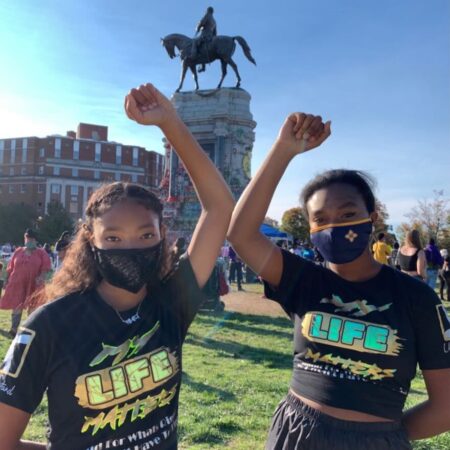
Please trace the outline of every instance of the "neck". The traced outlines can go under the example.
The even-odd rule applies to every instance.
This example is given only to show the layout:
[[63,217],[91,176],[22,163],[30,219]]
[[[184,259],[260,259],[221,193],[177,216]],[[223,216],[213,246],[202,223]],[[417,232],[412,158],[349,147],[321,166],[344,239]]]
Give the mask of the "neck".
[[96,289],[101,298],[112,307],[118,311],[124,311],[135,307],[143,300],[147,293],[147,287],[145,286],[136,294],[120,288],[114,286],[104,280],[102,280]]
[[353,261],[345,264],[337,264],[329,263],[329,268],[338,275],[345,280],[359,282],[368,280],[376,276],[382,268],[382,264],[375,261],[370,252],[369,248],[367,248],[362,255]]

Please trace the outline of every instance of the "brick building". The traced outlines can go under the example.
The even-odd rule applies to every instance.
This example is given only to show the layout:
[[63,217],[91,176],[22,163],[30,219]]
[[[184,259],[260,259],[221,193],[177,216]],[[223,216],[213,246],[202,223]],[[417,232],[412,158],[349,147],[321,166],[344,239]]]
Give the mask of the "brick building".
[[39,215],[45,214],[48,203],[54,200],[60,201],[75,220],[82,217],[87,200],[92,192],[101,183],[112,181],[128,181],[135,182],[148,186],[156,192],[162,177],[164,156],[153,151],[148,151],[142,147],[122,144],[108,141],[108,129],[104,126],[80,123],[76,133],[70,130],[66,136],[53,135],[42,138],[34,137],[0,139],[0,204],[21,203],[33,206]]

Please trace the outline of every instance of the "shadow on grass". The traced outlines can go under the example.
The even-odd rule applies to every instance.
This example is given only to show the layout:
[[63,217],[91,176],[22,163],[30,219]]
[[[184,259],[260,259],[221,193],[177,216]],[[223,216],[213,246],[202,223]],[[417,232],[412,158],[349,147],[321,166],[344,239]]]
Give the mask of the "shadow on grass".
[[[285,338],[289,340],[293,340],[293,326],[290,320],[286,318],[244,314],[233,312],[226,312],[222,313],[210,313],[208,314],[202,313],[198,315],[196,320],[201,323],[215,326],[223,320],[223,323],[221,327],[237,331],[253,333],[265,336],[273,336],[281,338]],[[268,325],[284,328],[288,331],[275,330],[266,328]]]
[[230,392],[207,384],[193,380],[187,373],[183,371],[182,374],[182,383],[192,389],[201,393],[207,392],[212,393],[218,396],[222,400],[235,400],[235,395]]
[[214,350],[220,354],[220,356],[236,359],[245,359],[257,364],[262,364],[268,368],[281,369],[292,369],[292,361],[286,354],[266,349],[257,348],[244,344],[233,342],[220,341],[212,338],[203,338],[193,333],[190,333],[186,341],[187,343],[205,348]]
[[1,329],[0,330],[0,335],[6,338],[6,339],[11,340],[13,339],[10,335],[8,331]]

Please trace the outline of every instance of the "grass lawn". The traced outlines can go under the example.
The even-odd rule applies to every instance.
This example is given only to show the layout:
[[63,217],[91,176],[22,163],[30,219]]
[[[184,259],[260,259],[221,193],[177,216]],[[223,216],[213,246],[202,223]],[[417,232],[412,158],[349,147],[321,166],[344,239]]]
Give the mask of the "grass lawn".
[[[226,448],[248,450],[263,449],[266,435],[273,411],[288,389],[292,362],[292,328],[289,319],[247,315],[225,311],[220,314],[200,313],[191,328],[184,349],[184,382],[181,395],[179,432],[180,448],[193,450]],[[35,413],[26,432],[25,438],[43,441],[46,429],[46,403],[44,402]],[[450,433],[435,438],[415,443],[414,449],[450,450]],[[419,373],[413,383],[407,406],[411,407],[427,398],[422,377]],[[9,313],[0,311],[0,330],[9,329]],[[0,331],[0,357],[5,354],[10,340]]]

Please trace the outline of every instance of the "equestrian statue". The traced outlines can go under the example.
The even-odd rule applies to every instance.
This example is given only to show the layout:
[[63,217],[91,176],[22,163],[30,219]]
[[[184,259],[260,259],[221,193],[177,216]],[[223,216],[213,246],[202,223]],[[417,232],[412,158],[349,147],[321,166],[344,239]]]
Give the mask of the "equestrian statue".
[[239,43],[247,59],[251,62],[256,65],[256,62],[252,56],[250,48],[244,38],[240,36],[223,36],[217,35],[217,27],[216,22],[213,16],[214,11],[212,7],[208,7],[206,13],[199,23],[196,29],[196,36],[200,31],[200,36],[192,39],[182,34],[171,34],[161,39],[162,44],[166,50],[171,59],[176,57],[175,49],[179,50],[179,54],[182,61],[182,70],[180,82],[176,92],[181,90],[188,67],[192,71],[197,91],[199,88],[197,70],[197,65],[201,66],[198,72],[205,72],[205,65],[219,59],[221,63],[222,75],[217,88],[221,88],[224,79],[227,73],[227,65],[230,65],[236,74],[237,80],[236,88],[240,87],[241,78],[236,64],[232,59],[236,46],[235,40]]

